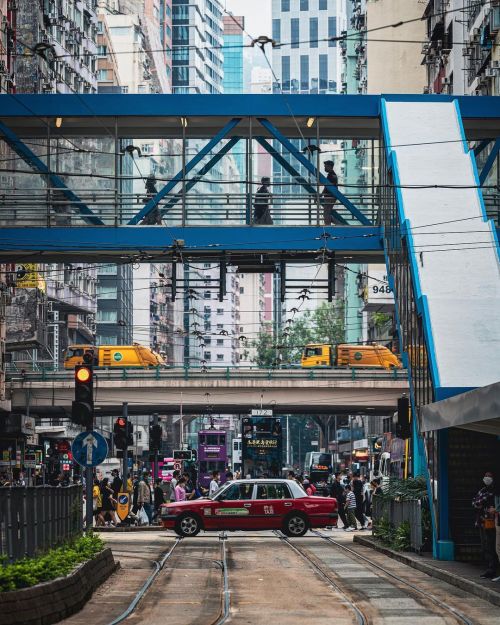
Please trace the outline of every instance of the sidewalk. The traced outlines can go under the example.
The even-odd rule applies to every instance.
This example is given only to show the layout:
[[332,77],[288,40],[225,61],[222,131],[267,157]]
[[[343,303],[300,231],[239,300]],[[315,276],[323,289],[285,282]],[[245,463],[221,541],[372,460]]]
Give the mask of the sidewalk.
[[370,536],[355,535],[353,539],[354,543],[372,548],[385,555],[436,578],[446,582],[495,605],[500,606],[500,582],[493,582],[479,577],[485,570],[484,564],[450,561],[441,561],[433,559],[431,554],[418,555],[411,552],[398,552],[384,546]]

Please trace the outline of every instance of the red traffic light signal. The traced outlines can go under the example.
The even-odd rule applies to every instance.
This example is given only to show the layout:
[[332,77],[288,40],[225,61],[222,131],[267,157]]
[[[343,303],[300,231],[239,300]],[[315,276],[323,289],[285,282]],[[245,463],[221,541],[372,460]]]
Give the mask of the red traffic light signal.
[[122,417],[116,419],[113,430],[114,436],[114,443],[116,448],[122,450],[126,450],[129,442],[129,436],[128,434],[129,428],[132,424],[128,422],[128,420]]

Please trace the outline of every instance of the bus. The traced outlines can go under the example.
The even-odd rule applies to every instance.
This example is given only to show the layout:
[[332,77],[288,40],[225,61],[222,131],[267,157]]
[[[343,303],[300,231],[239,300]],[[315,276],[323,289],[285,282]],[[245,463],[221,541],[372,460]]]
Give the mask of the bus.
[[305,455],[304,470],[305,474],[309,475],[310,480],[315,483],[322,482],[327,482],[330,475],[332,475],[334,468],[334,461],[333,454],[321,452],[310,452]]
[[242,477],[261,478],[265,477],[276,478],[281,477],[282,467],[282,426],[280,417],[252,416],[242,418]]
[[242,441],[241,437],[237,438],[234,438],[232,442],[232,472],[241,471],[242,465]]
[[211,480],[213,471],[220,471],[220,481],[221,485],[226,481],[227,451],[226,443],[227,433],[221,430],[211,429],[198,432],[198,454],[199,472],[198,477],[200,486],[208,488]]

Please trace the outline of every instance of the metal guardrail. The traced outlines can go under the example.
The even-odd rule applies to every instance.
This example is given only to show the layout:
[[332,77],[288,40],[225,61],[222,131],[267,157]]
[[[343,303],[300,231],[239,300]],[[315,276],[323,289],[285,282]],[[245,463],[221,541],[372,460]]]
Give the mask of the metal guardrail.
[[[100,380],[169,380],[173,379],[196,380],[204,379],[223,380],[275,380],[300,379],[323,380],[407,380],[407,373],[406,369],[377,370],[350,368],[314,369],[258,369],[214,368],[207,370],[192,368],[158,368],[146,369],[124,368],[99,368],[94,368],[96,378]],[[64,381],[73,380],[74,370],[42,370],[37,372],[7,372],[7,381],[14,383],[45,381]]]
[[0,487],[0,554],[12,562],[27,556],[31,557],[47,549],[61,544],[79,535],[83,529],[83,503],[82,486],[75,485],[66,487],[39,486],[35,487]]
[[[157,206],[163,224],[172,226],[247,225],[253,224],[255,193],[221,193],[185,195],[175,194],[168,195]],[[77,203],[71,203],[56,189],[19,189],[0,193],[0,226],[5,227],[34,226],[42,227],[63,226],[77,227],[89,225],[79,212]],[[106,226],[124,226],[143,208],[150,197],[143,193],[116,193],[106,190],[73,189],[80,199]],[[286,194],[273,194],[269,209],[274,225],[323,225],[323,209],[319,195],[290,193]],[[377,224],[379,209],[379,197],[377,193],[354,193],[345,194],[372,223]],[[334,210],[349,223],[360,224],[341,203],[335,203]],[[154,220],[148,221],[148,225],[155,225]]]
[[387,500],[379,496],[374,495],[372,503],[372,523],[375,534],[380,520],[385,519],[395,527],[399,527],[404,522],[408,522],[410,526],[410,540],[411,548],[417,552],[421,551],[423,544],[422,517],[422,509],[420,500]]

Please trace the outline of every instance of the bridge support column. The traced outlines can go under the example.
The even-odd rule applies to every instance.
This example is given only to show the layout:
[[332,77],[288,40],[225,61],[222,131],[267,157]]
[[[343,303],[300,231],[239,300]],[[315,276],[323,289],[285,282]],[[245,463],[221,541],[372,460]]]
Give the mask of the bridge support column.
[[435,557],[440,560],[454,560],[454,544],[451,538],[449,528],[449,502],[448,479],[448,430],[444,429],[437,432],[438,458],[438,503],[437,507],[438,523],[437,539],[434,550]]

